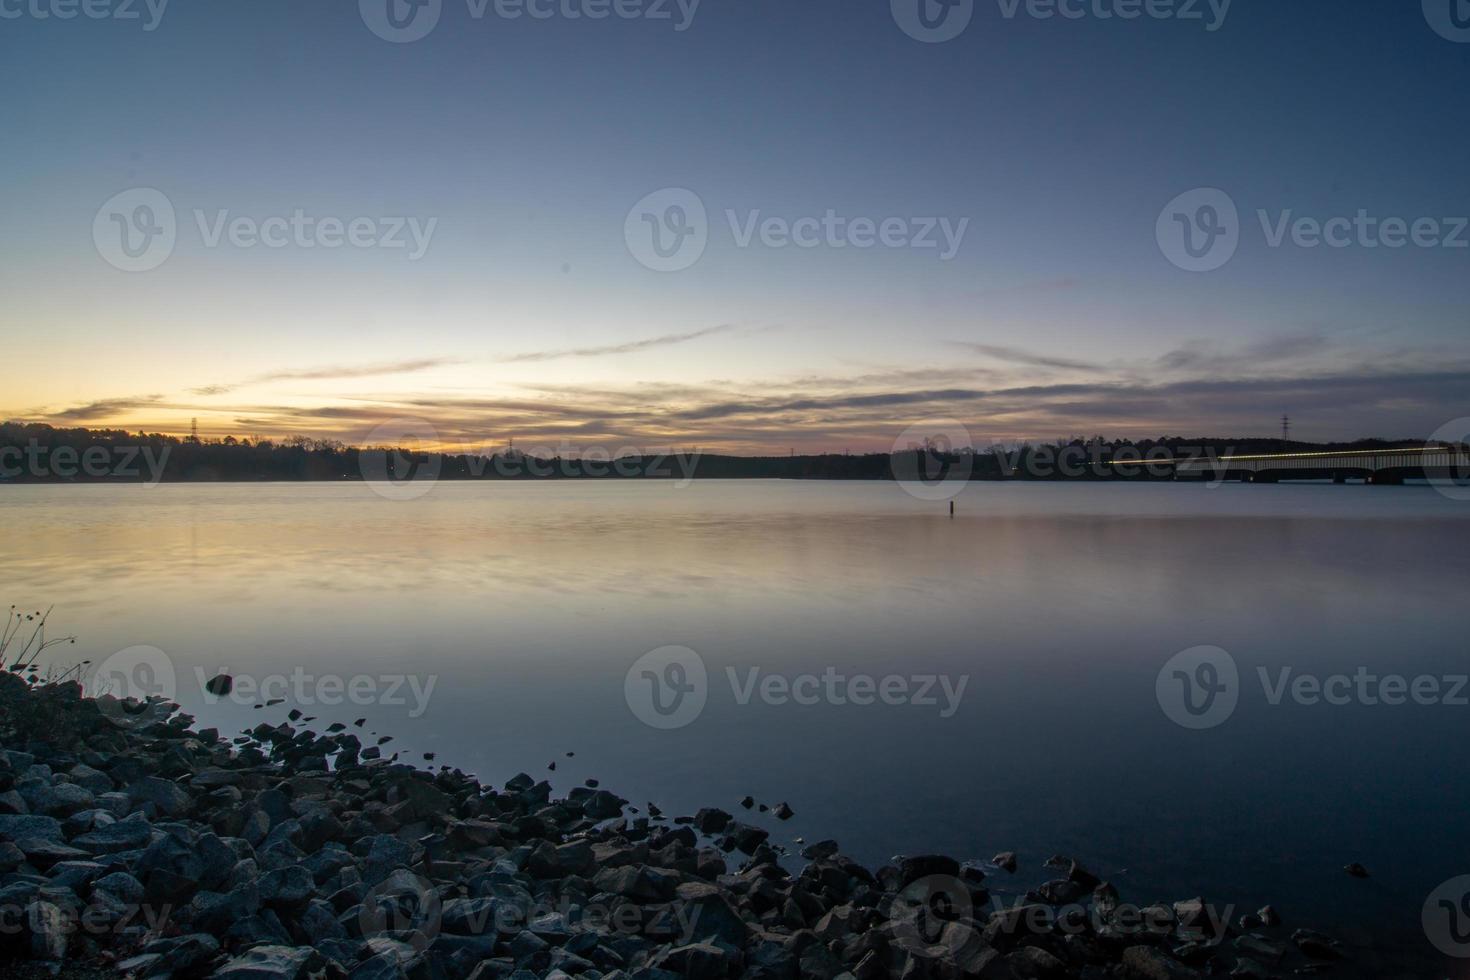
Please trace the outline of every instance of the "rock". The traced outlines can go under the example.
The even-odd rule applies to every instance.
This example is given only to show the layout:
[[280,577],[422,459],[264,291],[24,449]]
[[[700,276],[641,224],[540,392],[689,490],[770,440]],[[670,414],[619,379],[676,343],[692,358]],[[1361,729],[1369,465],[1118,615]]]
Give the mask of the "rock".
[[407,976],[399,957],[391,952],[383,952],[362,961],[353,967],[348,975],[348,980],[406,980]]
[[769,838],[769,831],[739,822],[732,822],[726,829],[724,840],[731,848],[736,849],[747,855],[751,855]]
[[776,817],[781,820],[787,820],[794,816],[794,811],[787,803],[783,801],[776,806],[773,812]]
[[111,873],[97,879],[93,883],[94,890],[101,890],[128,904],[137,904],[142,902],[144,897],[144,886],[136,877],[128,873],[119,871]]
[[148,845],[153,833],[151,824],[140,817],[118,821],[74,838],[73,843],[94,853],[102,854],[139,849]]
[[617,868],[605,868],[593,877],[593,886],[601,891],[623,896],[640,903],[650,903],[662,901],[672,896],[674,889],[673,882],[643,866],[629,865]]
[[379,884],[388,878],[391,873],[400,868],[408,867],[412,862],[413,851],[409,845],[391,835],[381,834],[372,838],[366,857],[363,870],[363,879],[370,887]]
[[1026,894],[1028,900],[1037,901],[1053,906],[1068,905],[1076,902],[1091,890],[1076,882],[1068,879],[1054,879],[1046,882]]
[[30,933],[31,955],[36,959],[60,962],[65,959],[70,939],[70,925],[66,916],[58,906],[50,902],[38,901],[29,906],[25,911],[25,921]]
[[702,808],[694,815],[693,825],[703,834],[715,834],[723,831],[733,818],[729,813],[717,808]]
[[187,935],[158,940],[148,944],[144,949],[145,954],[159,955],[159,959],[152,969],[160,974],[171,973],[178,975],[188,975],[200,972],[216,958],[220,951],[220,943],[215,937],[204,933],[196,933]]
[[913,857],[901,856],[894,860],[899,872],[900,887],[904,887],[922,878],[937,875],[952,877],[958,877],[960,869],[959,862],[953,858],[942,855],[922,855]]
[[1271,942],[1261,937],[1250,934],[1246,934],[1234,938],[1233,947],[1242,954],[1275,963],[1286,955],[1286,947]]
[[692,943],[686,945],[661,949],[649,962],[649,968],[665,970],[690,980],[719,980],[727,975],[731,961],[722,947],[704,943]]
[[1349,875],[1356,878],[1363,879],[1370,877],[1368,870],[1362,864],[1354,862],[1345,866],[1344,871]]
[[740,806],[746,809],[750,809],[756,804],[752,796],[746,795],[740,802]]
[[1172,959],[1162,952],[1150,946],[1135,945],[1124,949],[1122,956],[1122,975],[1130,980],[1190,980],[1203,976],[1199,972]]
[[38,787],[26,797],[31,812],[57,816],[65,816],[95,807],[95,799],[93,793],[82,786],[72,783],[57,783],[50,785]]
[[221,673],[207,680],[204,686],[206,691],[210,694],[219,697],[228,696],[234,689],[234,678],[230,675]]
[[804,848],[801,852],[801,856],[808,860],[824,860],[835,856],[839,851],[839,846],[837,842],[831,839],[816,842]]
[[596,820],[610,819],[619,816],[627,802],[614,794],[605,790],[599,790],[594,792],[588,797],[583,806],[584,813],[590,818]]
[[16,870],[25,860],[25,854],[19,847],[12,842],[0,842],[0,873],[7,874]]
[[1018,864],[1015,852],[1009,851],[1004,851],[995,855],[992,859],[992,863],[997,867],[1009,873],[1013,873],[1016,871]]
[[22,839],[45,839],[60,843],[65,839],[60,821],[49,816],[0,814],[0,839],[15,841]]
[[1305,929],[1297,929],[1292,935],[1292,940],[1305,955],[1313,959],[1326,961],[1342,959],[1344,955],[1338,942],[1321,933]]
[[303,980],[322,968],[324,961],[322,956],[310,947],[291,947],[279,945],[266,945],[256,947],[231,960],[212,975],[218,980]]
[[314,893],[315,889],[314,879],[304,866],[298,864],[282,869],[269,871],[261,877],[259,887],[260,901],[267,906],[277,906],[288,910],[302,907]]
[[136,806],[151,804],[162,814],[169,817],[185,816],[192,807],[192,799],[186,790],[176,782],[152,776],[146,776],[129,784],[126,789],[130,801]]
[[1015,976],[1024,980],[1061,980],[1069,975],[1065,963],[1052,954],[1038,947],[1028,946],[1009,954],[1005,958],[1005,962]]
[[43,871],[60,862],[89,859],[92,855],[86,851],[47,839],[25,839],[15,842],[28,861]]

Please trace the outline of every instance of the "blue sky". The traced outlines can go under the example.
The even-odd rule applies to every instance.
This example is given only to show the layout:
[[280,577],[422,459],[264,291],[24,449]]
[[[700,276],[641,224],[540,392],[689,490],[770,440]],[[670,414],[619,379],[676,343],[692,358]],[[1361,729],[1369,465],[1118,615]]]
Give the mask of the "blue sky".
[[[885,449],[900,430],[927,418],[956,418],[980,441],[1070,435],[1263,435],[1288,410],[1301,437],[1424,436],[1470,410],[1465,291],[1470,235],[1455,219],[1470,213],[1470,38],[1433,28],[1434,3],[1249,2],[1155,5],[1172,16],[1109,17],[1130,0],[1070,3],[1081,16],[1040,18],[1006,0],[975,0],[968,28],[941,44],[913,39],[889,3],[712,1],[661,4],[668,16],[587,18],[599,0],[557,0],[548,18],[475,16],[467,0],[443,0],[436,27],[419,41],[392,44],[369,29],[373,3],[175,2],[136,20],[40,17],[66,0],[0,0],[1,213],[0,328],[21,371],[0,399],[0,417],[183,432],[195,416],[204,432],[365,438],[390,419],[420,419],[450,443],[601,445]],[[1196,187],[1222,190],[1238,211],[1236,251],[1208,273],[1179,269],[1155,234],[1163,208]],[[648,269],[626,231],[633,206],[673,187],[692,192],[704,210],[702,254],[677,272]],[[1425,243],[1388,248],[1353,231],[1341,247],[1271,244],[1266,225],[1357,216],[1419,222]],[[108,230],[134,220],[140,187],[160,192],[173,212],[173,246],[147,271],[124,271]],[[783,246],[779,229],[830,213],[843,224],[894,221],[894,246]],[[309,231],[271,248],[250,235],[299,213]],[[326,247],[321,220],[365,227],[363,246]],[[952,257],[912,241],[964,226]],[[771,219],[777,233],[742,244],[738,230]]]

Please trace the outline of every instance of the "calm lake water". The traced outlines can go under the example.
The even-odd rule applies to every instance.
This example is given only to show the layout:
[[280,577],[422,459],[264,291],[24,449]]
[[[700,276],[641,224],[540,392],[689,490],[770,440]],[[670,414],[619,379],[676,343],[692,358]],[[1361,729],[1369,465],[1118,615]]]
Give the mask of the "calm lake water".
[[[957,517],[884,483],[708,482],[681,488],[657,483],[441,484],[416,501],[385,500],[363,485],[8,486],[0,495],[3,603],[55,608],[54,626],[79,637],[65,663],[145,644],[165,652],[185,707],[228,732],[283,718],[289,704],[261,711],[229,700],[206,703],[198,679],[222,669],[256,680],[337,677],[392,703],[328,705],[338,688],[286,687],[318,725],[368,716],[367,730],[396,736],[387,747],[449,763],[499,783],[523,769],[563,791],[587,778],[672,814],[735,804],[746,794],[796,809],[788,823],[753,815],[779,839],[837,837],[849,853],[876,864],[893,854],[944,851],[965,859],[1018,850],[1027,886],[1048,854],[1074,854],[1136,901],[1204,896],[1248,910],[1271,900],[1292,923],[1337,923],[1337,933],[1420,934],[1420,907],[1436,884],[1470,871],[1470,788],[1463,765],[1470,706],[1451,704],[1273,703],[1259,676],[1344,674],[1457,675],[1469,671],[1470,507],[1426,487],[975,484],[959,496]],[[1238,706],[1215,728],[1177,726],[1162,709],[1155,682],[1172,655],[1203,644],[1223,648],[1239,668]],[[704,710],[677,731],[650,727],[629,704],[628,671],[646,653],[672,644],[696,651],[708,674]],[[927,675],[967,681],[954,709],[937,683],[933,703],[800,703],[762,696],[763,685],[829,672],[844,678],[903,676],[914,694]],[[1340,869],[1355,860],[1374,874],[1359,882]]]

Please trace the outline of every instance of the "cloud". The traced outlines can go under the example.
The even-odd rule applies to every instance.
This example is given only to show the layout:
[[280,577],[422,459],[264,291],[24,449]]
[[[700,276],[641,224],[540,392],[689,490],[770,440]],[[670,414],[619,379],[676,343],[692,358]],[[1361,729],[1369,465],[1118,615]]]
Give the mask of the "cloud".
[[1283,364],[1321,358],[1335,351],[1326,334],[1313,333],[1276,336],[1256,340],[1231,350],[1225,350],[1208,341],[1193,341],[1158,357],[1155,367],[1161,371],[1225,374],[1256,372],[1278,368]]
[[904,427],[927,419],[954,418],[967,427],[977,443],[1078,435],[1141,436],[1176,435],[1227,438],[1274,433],[1281,410],[1290,411],[1303,438],[1325,440],[1368,436],[1423,437],[1460,413],[1470,391],[1470,366],[1440,371],[1381,371],[1370,366],[1332,374],[1270,378],[1144,381],[1123,379],[1016,386],[880,385],[856,391],[850,377],[807,377],[752,386],[743,395],[725,385],[631,386],[626,390],[548,389],[542,397],[491,399],[422,397],[403,401],[365,401],[310,407],[255,408],[246,416],[256,432],[336,437],[353,443],[390,417],[425,419],[449,445],[471,451],[502,446],[513,437],[517,446],[639,448],[697,445],[709,451],[765,453],[792,445],[810,451],[886,450]]
[[162,399],[162,394],[121,398],[105,399],[51,413],[42,413],[40,417],[47,420],[57,420],[83,422],[111,418],[140,408],[156,406]]
[[994,359],[1026,366],[1068,370],[1095,370],[1098,364],[1083,361],[1037,354],[1013,347],[964,341],[949,341],[952,345],[968,349]]
[[669,334],[657,337],[611,345],[580,348],[558,349],[510,355],[499,359],[501,363],[539,362],[569,358],[593,357],[631,353],[653,348],[682,344],[696,339],[731,330],[731,325],[726,324],[680,334]]
[[326,380],[353,379],[420,372],[443,366],[461,363],[458,359],[446,358],[428,358],[355,366],[331,366],[315,368],[281,370],[264,374],[233,384],[213,384],[189,389],[194,395],[214,395],[227,394],[243,386],[286,380]]

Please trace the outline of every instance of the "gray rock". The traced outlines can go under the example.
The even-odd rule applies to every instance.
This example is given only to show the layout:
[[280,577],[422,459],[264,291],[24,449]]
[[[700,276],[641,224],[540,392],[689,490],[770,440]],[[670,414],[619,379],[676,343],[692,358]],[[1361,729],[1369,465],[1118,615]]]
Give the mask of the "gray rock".
[[1203,976],[1199,972],[1172,959],[1157,949],[1148,946],[1136,945],[1125,949],[1122,956],[1123,976],[1133,980],[1190,980]]
[[264,904],[292,909],[304,906],[315,892],[315,882],[306,868],[300,865],[294,865],[285,869],[269,871],[260,878],[259,892],[261,900]]
[[25,853],[11,841],[0,842],[0,873],[9,873],[15,871],[25,860]]
[[26,909],[26,923],[29,928],[32,956],[39,960],[60,961],[65,959],[70,937],[70,923],[61,908],[51,902],[37,901]]
[[391,835],[381,834],[372,838],[367,851],[363,873],[363,880],[370,886],[381,884],[395,869],[410,866],[414,853],[409,845]]
[[397,956],[386,952],[371,957],[356,965],[349,974],[349,980],[406,980],[407,976]]
[[163,815],[171,817],[184,816],[192,807],[192,799],[186,790],[176,782],[153,776],[146,776],[129,784],[126,791],[131,802],[136,806],[151,804]]
[[25,795],[31,812],[56,816],[66,816],[84,810],[91,809],[95,804],[94,794],[82,786],[72,783],[59,782],[54,784],[42,786]]
[[51,816],[0,814],[0,839],[15,841],[23,839],[42,839],[55,841],[59,843],[65,839],[60,821]]
[[108,874],[96,880],[93,884],[94,889],[100,889],[112,895],[125,903],[135,904],[142,902],[144,895],[144,887],[141,881],[131,874],[119,871]]
[[153,833],[151,824],[140,817],[119,820],[74,838],[72,843],[94,853],[103,854],[142,848],[149,844]]
[[278,945],[257,946],[230,961],[213,974],[215,980],[303,980],[310,974],[322,968],[324,961],[322,956],[310,947],[293,947]]

